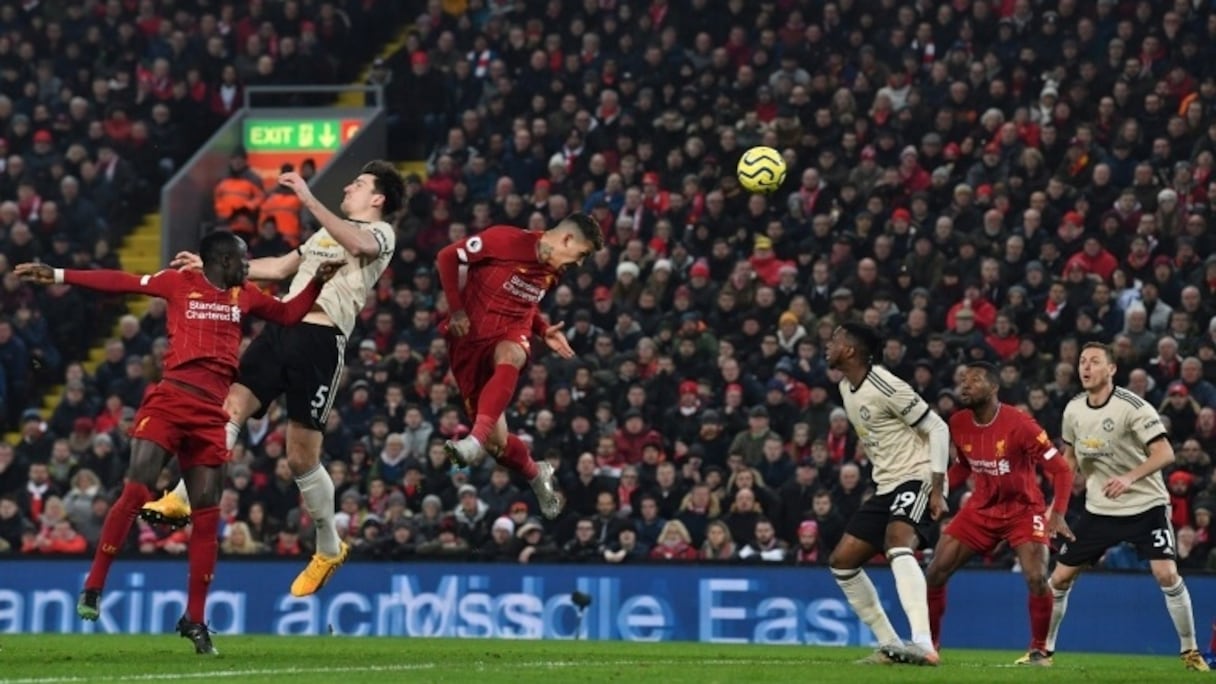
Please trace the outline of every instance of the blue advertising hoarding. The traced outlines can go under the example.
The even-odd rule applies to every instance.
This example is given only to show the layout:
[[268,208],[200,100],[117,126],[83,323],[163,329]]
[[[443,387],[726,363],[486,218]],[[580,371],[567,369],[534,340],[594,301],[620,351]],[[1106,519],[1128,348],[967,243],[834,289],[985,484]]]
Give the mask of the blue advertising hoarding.
[[[295,562],[222,560],[209,599],[207,622],[219,633],[320,634],[432,637],[623,640],[824,645],[871,645],[873,635],[853,614],[826,569],[750,566],[651,565],[641,566],[572,565],[394,564],[347,564],[318,597],[294,598],[287,591],[300,566]],[[77,620],[73,606],[88,564],[78,561],[0,561],[0,633],[64,632],[158,633],[172,630],[185,605],[185,563],[120,560],[114,567],[97,624]],[[1135,574],[1092,574],[1081,578],[1073,594],[1058,646],[1071,651],[1176,654],[1179,647],[1160,592],[1148,572]],[[1026,589],[1020,575],[1004,572],[971,571],[958,574],[951,583],[943,646],[959,648],[1024,648],[1028,640]],[[1191,576],[1188,581],[1196,611],[1201,644],[1216,613],[1216,577]],[[889,570],[879,566],[869,571],[898,630],[907,631]],[[580,620],[570,595],[578,590],[594,600]]]

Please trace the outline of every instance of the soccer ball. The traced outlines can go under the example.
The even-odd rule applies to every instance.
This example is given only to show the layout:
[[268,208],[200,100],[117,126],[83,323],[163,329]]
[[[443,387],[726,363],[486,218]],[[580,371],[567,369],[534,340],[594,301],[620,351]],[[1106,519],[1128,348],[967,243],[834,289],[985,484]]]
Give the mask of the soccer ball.
[[738,180],[744,189],[753,193],[770,193],[776,190],[785,181],[787,170],[785,160],[777,150],[767,146],[757,146],[749,149],[741,156],[737,169]]

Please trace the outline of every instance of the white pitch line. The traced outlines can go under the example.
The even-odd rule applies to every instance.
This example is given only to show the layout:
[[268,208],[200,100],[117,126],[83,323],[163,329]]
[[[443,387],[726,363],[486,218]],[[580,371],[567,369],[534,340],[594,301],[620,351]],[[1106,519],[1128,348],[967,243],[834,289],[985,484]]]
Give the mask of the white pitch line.
[[[265,668],[261,669],[237,669],[183,673],[155,673],[134,675],[90,677],[72,676],[57,676],[14,679],[0,679],[0,684],[71,684],[87,682],[148,681],[177,681],[193,679],[216,679],[258,676],[288,676],[302,674],[334,674],[385,673],[430,670],[439,667],[452,667],[453,663],[426,662],[399,665]],[[645,659],[524,661],[511,663],[476,661],[469,663],[478,670],[499,669],[543,670],[548,669],[674,666],[793,666],[823,664],[847,664],[848,661],[829,659],[688,659]],[[947,663],[946,668],[957,667],[984,669],[1018,667],[1010,664],[984,664],[964,661]]]
[[[287,676],[301,674],[332,674],[381,673],[428,670],[438,668],[440,663],[429,662],[397,665],[372,666],[298,667],[206,671],[191,673],[152,673],[139,675],[90,677],[74,676],[55,676],[0,680],[0,684],[74,684],[80,682],[124,681],[177,681],[189,679],[214,679],[256,676]],[[813,661],[803,660],[777,661],[762,659],[723,659],[703,660],[687,659],[639,660],[629,659],[576,661],[572,660],[534,661],[507,663],[476,661],[471,664],[476,668],[511,669],[552,669],[663,666],[693,665],[698,666],[725,666],[729,665],[748,666],[785,664],[800,665],[831,661]],[[453,663],[444,663],[449,668]]]
[[411,664],[372,666],[291,667],[284,668],[242,669],[219,670],[188,673],[152,673],[146,674],[96,677],[66,676],[38,677],[0,680],[0,684],[69,684],[79,682],[124,681],[171,681],[191,679],[215,679],[260,676],[284,676],[304,674],[386,673],[434,669],[436,663],[417,663]]

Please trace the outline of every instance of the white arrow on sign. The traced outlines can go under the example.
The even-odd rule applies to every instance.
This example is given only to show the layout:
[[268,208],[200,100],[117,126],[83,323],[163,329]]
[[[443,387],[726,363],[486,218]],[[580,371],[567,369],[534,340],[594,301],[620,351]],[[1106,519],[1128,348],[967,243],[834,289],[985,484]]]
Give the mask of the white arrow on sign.
[[322,125],[322,131],[317,137],[318,141],[326,148],[330,148],[335,144],[337,137],[333,129],[333,123],[327,122]]

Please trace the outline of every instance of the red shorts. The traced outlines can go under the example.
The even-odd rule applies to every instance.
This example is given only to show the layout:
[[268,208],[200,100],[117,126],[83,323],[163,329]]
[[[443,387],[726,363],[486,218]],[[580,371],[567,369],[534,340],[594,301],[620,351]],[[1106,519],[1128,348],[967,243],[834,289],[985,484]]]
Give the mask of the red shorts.
[[221,466],[229,459],[226,444],[226,425],[229,418],[219,401],[206,399],[168,382],[160,382],[146,397],[135,417],[130,433],[131,438],[151,441],[177,457],[182,473],[196,466]]
[[465,337],[456,338],[448,337],[451,371],[465,405],[467,415],[471,418],[476,416],[476,407],[481,389],[488,383],[495,371],[494,356],[497,345],[501,342],[514,342],[521,345],[526,353],[530,353],[531,329],[505,330],[502,335],[478,340],[470,340]]
[[1012,549],[1026,543],[1049,544],[1049,539],[1044,511],[1028,509],[1010,516],[998,518],[985,515],[972,506],[964,506],[943,531],[957,539],[973,551],[979,554],[989,553],[1002,540],[1006,541]]

